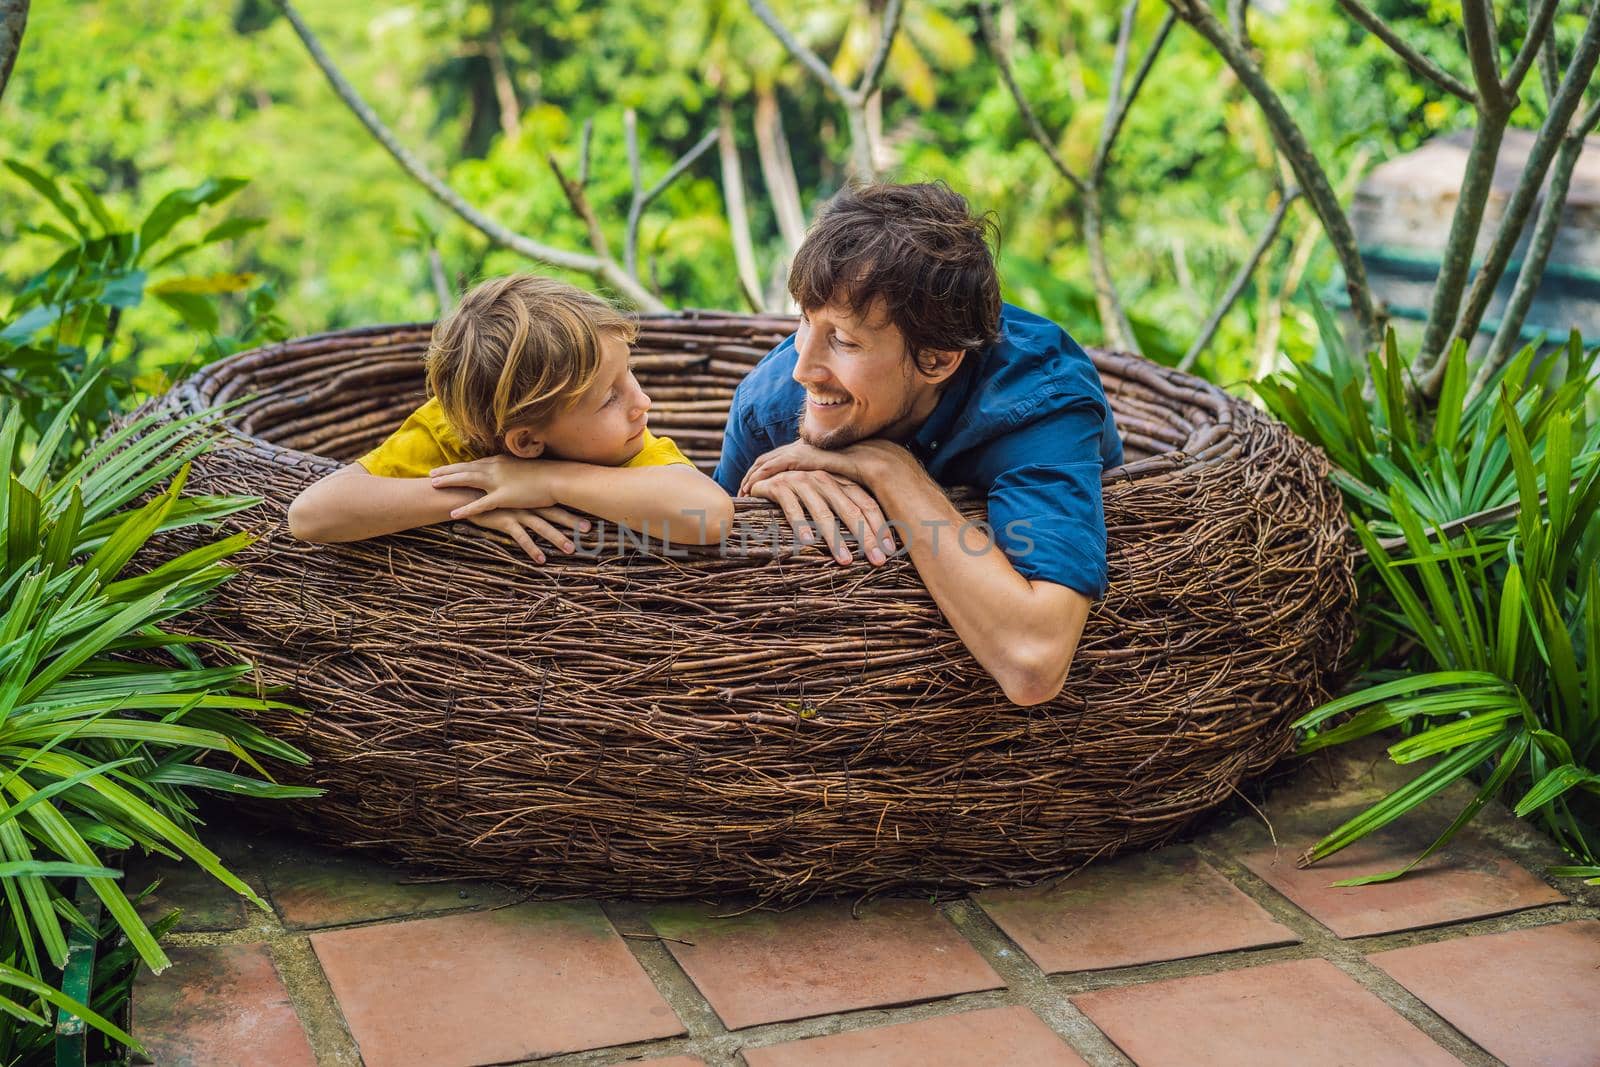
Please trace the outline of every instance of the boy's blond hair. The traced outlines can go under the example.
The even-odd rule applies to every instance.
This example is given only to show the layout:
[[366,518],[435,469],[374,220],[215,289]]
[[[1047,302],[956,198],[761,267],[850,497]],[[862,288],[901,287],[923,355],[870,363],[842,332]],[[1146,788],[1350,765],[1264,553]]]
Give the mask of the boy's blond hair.
[[463,297],[458,306],[435,325],[426,357],[427,387],[465,447],[475,455],[488,456],[502,449],[504,436],[515,427],[540,427],[571,404],[593,385],[599,370],[602,334],[612,333],[631,343],[637,336],[637,321],[601,298],[564,282],[532,275],[512,275],[480,283]]

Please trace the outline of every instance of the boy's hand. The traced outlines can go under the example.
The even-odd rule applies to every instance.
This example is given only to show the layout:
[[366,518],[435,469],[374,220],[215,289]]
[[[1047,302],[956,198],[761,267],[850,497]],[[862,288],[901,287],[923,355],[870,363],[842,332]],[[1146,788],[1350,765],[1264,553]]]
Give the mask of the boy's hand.
[[546,508],[533,511],[522,509],[499,509],[466,517],[472,524],[507,535],[521,547],[534,562],[543,564],[547,558],[530,535],[530,531],[565,554],[573,552],[575,547],[572,541],[556,524],[561,524],[575,531],[586,531],[591,527],[589,522],[561,508]]
[[546,460],[525,460],[503,454],[482,459],[440,467],[429,472],[434,488],[474,488],[482,491],[484,495],[451,511],[451,519],[465,519],[498,509],[519,509],[534,510],[557,507],[558,502],[554,494],[552,465]]

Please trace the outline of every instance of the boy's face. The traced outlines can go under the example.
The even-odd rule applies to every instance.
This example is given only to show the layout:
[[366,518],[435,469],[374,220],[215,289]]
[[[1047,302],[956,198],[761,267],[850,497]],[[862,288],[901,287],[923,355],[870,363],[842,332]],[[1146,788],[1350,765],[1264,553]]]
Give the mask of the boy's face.
[[651,401],[629,369],[630,345],[619,335],[603,333],[600,371],[592,387],[571,407],[554,417],[545,427],[536,431],[513,431],[507,442],[513,452],[523,454],[515,435],[527,434],[543,444],[542,457],[609,466],[622,466],[641,451]]
[[837,303],[804,311],[796,337],[797,359],[792,377],[807,389],[799,430],[801,439],[818,448],[839,449],[866,439],[878,437],[904,442],[932,412],[938,397],[938,385],[959,367],[961,352],[933,353],[939,365],[931,375],[916,367],[903,334],[885,314],[881,298],[859,316]]

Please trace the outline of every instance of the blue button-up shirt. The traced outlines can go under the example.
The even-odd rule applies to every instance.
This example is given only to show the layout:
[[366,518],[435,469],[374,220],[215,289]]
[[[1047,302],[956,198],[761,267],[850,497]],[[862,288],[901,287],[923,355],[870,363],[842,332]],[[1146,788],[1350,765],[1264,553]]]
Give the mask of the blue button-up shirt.
[[[989,523],[996,542],[1023,577],[1063,585],[1095,598],[1106,592],[1106,536],[1101,496],[1101,471],[1123,463],[1122,445],[1098,375],[1088,355],[1063,329],[1045,318],[1006,304],[1002,310],[999,340],[992,346],[969,354],[907,447],[941,486],[972,486],[987,493]],[[736,389],[715,480],[730,493],[736,492],[744,474],[761,454],[797,439],[805,389],[792,378],[798,356],[793,335],[764,357]],[[956,550],[955,530],[940,545]]]

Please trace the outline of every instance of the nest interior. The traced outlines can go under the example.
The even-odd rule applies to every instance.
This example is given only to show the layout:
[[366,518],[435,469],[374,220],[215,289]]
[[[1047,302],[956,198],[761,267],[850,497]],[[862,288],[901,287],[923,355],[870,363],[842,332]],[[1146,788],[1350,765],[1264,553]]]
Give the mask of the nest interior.
[[[1292,748],[1290,721],[1316,703],[1351,637],[1354,589],[1347,527],[1322,454],[1252,408],[1200,380],[1124,354],[1092,352],[1124,437],[1128,463],[1104,474],[1111,592],[1093,610],[1062,696],[1039,707],[1012,706],[954,636],[907,560],[841,568],[814,550],[799,551],[775,507],[741,501],[729,544],[719,549],[643,549],[610,533],[540,567],[498,536],[458,523],[352,545],[314,547],[287,536],[286,506],[305,485],[377,444],[420,400],[428,325],[349,330],[263,348],[214,364],[154,404],[172,418],[234,402],[221,443],[193,465],[191,491],[261,495],[266,501],[233,521],[261,535],[217,598],[184,624],[254,659],[266,684],[285,686],[308,714],[265,713],[262,724],[313,757],[284,778],[325,787],[325,797],[272,808],[337,845],[376,849],[447,873],[496,878],[546,893],[663,897],[739,893],[788,902],[824,892],[1020,884],[1053,877],[1091,858],[1166,841]],[[643,319],[635,369],[654,402],[650,422],[709,472],[736,382],[793,327],[793,319],[696,312]],[[955,493],[965,515],[982,517],[982,498]],[[200,534],[177,532],[163,550],[188,548]]]

